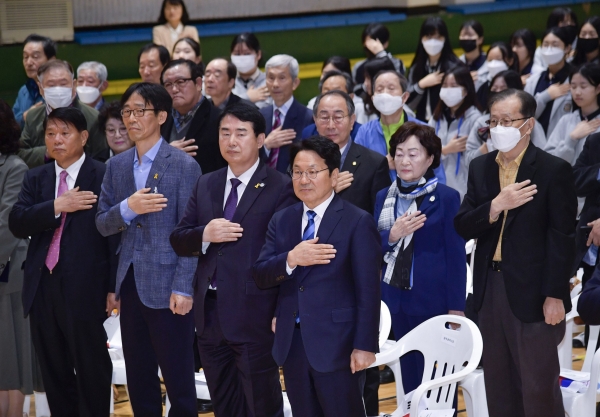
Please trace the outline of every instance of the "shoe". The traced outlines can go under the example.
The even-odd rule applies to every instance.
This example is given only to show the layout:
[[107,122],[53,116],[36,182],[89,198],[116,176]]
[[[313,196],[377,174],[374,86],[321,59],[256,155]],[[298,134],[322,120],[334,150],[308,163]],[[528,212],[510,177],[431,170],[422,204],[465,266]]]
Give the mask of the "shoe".
[[212,412],[213,410],[213,406],[211,401],[210,400],[206,400],[198,399],[197,402],[198,413],[205,413]]
[[380,384],[386,384],[391,383],[395,381],[395,378],[393,373],[391,369],[387,366],[386,366],[381,370],[380,371]]

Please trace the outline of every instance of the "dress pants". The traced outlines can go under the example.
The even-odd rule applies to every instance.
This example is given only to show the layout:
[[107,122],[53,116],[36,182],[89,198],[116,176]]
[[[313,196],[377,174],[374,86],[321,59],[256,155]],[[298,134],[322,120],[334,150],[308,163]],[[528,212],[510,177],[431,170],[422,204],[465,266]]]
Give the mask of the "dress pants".
[[110,413],[110,405],[112,365],[106,345],[107,337],[103,325],[104,319],[100,311],[97,318],[80,318],[69,309],[70,303],[63,295],[63,280],[59,261],[52,274],[44,267],[37,292],[30,313],[30,319],[32,338],[39,362],[48,402],[53,417],[86,417],[91,416],[108,417]]
[[489,269],[483,304],[479,314],[479,325],[483,339],[483,357],[484,377],[489,417],[564,417],[564,410],[562,396],[558,381],[560,371],[557,348],[565,333],[565,322],[552,326],[544,322],[524,323],[514,316],[507,299],[504,277],[502,272]]
[[222,331],[218,312],[216,295],[217,291],[208,290],[204,305],[204,331],[198,338],[198,347],[216,417],[283,417],[283,405],[282,390],[279,374],[279,369],[272,356],[273,339],[268,340],[261,343],[250,341],[243,343],[236,343],[227,341]]
[[365,382],[363,392],[363,398],[367,416],[379,416],[379,403],[378,390],[380,386],[380,373],[378,367],[373,367],[365,369]]
[[350,357],[348,357],[348,368],[341,370],[327,373],[319,372],[312,368],[306,355],[300,328],[295,328],[289,353],[283,367],[286,389],[294,417],[365,417],[366,415],[362,398],[365,374],[363,370],[352,375],[350,367]]
[[125,362],[129,397],[135,417],[162,417],[162,400],[158,368],[160,367],[171,405],[170,415],[180,417],[197,417],[197,406],[195,385],[193,348],[194,332],[193,310],[185,315],[173,314],[170,309],[154,309],[147,307],[141,302],[137,290],[132,266],[131,265],[121,286],[121,323],[123,350]]

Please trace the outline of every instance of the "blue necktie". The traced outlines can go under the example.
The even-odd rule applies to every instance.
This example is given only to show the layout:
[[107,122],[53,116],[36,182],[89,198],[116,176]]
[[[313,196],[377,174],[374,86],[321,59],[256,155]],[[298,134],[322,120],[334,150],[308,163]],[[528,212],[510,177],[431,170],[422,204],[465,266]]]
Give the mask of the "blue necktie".
[[[308,222],[304,230],[304,232],[302,238],[303,241],[307,240],[314,239],[315,231],[315,226],[314,219],[316,215],[315,211],[310,210],[305,214],[307,214]],[[299,312],[296,318],[296,323],[300,323],[300,317]]]

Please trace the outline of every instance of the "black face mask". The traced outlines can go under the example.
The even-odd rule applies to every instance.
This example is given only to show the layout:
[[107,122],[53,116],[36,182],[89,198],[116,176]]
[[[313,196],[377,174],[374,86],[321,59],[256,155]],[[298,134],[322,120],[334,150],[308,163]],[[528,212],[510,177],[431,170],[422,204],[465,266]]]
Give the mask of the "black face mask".
[[476,40],[459,40],[459,44],[462,49],[467,53],[471,52],[477,48]]
[[591,38],[587,39],[583,38],[578,38],[577,43],[577,49],[587,54],[592,52],[599,48],[600,44],[599,42],[599,38]]

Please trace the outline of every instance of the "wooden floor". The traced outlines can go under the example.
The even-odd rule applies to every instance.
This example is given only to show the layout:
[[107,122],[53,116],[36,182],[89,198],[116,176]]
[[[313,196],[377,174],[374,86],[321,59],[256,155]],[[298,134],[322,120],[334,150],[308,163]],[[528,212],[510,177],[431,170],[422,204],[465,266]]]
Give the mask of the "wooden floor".
[[[389,384],[381,385],[379,390],[380,406],[380,413],[391,413],[396,409],[395,386],[394,382]],[[118,398],[115,403],[115,413],[110,416],[116,417],[132,417],[133,415],[124,386],[118,386]],[[583,358],[585,354],[585,349],[580,348],[578,349],[573,349],[574,354],[573,369],[580,370],[583,363]],[[467,417],[462,394],[459,388],[458,417]],[[35,416],[34,402],[32,396],[31,411],[30,416]],[[206,417],[214,417],[213,412],[199,414],[199,416]]]

